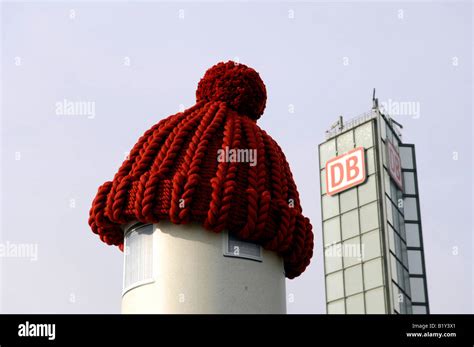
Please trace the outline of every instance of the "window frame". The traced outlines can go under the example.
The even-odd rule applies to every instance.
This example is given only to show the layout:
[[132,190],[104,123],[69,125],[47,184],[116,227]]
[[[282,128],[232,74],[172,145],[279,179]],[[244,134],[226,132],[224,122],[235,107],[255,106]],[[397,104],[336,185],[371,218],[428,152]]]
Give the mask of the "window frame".
[[245,259],[259,262],[263,262],[263,247],[257,243],[240,240],[234,236],[234,239],[240,242],[246,243],[253,244],[259,247],[259,251],[260,255],[259,256],[255,256],[250,254],[243,254],[241,253],[237,255],[233,252],[229,251],[229,243],[230,239],[228,231],[224,231],[223,234],[224,234],[222,238],[223,240],[223,256],[225,257],[234,258]]
[[[122,283],[122,297],[131,290],[144,285],[154,283],[155,281],[155,268],[154,264],[155,256],[156,252],[154,239],[155,233],[155,228],[154,224],[148,223],[135,222],[124,228],[124,253],[123,260]],[[151,226],[152,247],[151,258],[151,277],[134,282],[125,287],[125,278],[126,274],[127,254],[127,244],[126,246],[127,234],[128,234],[138,229],[144,228]]]

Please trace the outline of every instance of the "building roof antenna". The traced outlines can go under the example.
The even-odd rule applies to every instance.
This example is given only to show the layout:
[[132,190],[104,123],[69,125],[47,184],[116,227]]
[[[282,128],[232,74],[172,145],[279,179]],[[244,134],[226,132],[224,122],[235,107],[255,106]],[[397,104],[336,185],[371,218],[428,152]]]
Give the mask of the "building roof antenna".
[[373,105],[372,109],[378,109],[379,105],[378,104],[378,98],[375,97],[376,90],[377,89],[373,88],[373,98],[372,96]]
[[391,123],[396,125],[401,129],[403,129],[403,125],[398,122],[392,118],[390,119]]

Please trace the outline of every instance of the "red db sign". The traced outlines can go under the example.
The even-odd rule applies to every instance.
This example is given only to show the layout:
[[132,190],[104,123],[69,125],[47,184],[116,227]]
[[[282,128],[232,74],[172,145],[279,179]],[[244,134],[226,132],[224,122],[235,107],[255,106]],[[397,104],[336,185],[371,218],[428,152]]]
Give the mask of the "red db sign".
[[389,173],[392,178],[398,187],[403,191],[401,163],[400,157],[396,149],[390,141],[387,141],[387,146],[389,166]]
[[366,177],[365,156],[365,152],[363,147],[359,147],[329,160],[326,164],[326,184],[327,194],[331,196],[355,186],[365,181]]

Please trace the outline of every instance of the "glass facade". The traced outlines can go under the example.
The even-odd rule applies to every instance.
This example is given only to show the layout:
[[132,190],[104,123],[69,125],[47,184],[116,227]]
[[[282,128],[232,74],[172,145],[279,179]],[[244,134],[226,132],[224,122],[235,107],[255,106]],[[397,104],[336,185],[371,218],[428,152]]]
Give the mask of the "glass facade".
[[413,313],[429,313],[429,308],[423,244],[422,237],[422,228],[420,214],[419,198],[416,166],[415,149],[414,145],[404,144],[400,144],[399,151],[400,149],[401,164],[404,182],[403,206],[404,208],[404,233],[407,250],[407,264],[409,271],[406,281],[411,290],[411,306]]
[[[401,314],[422,313],[429,313],[418,192],[414,146],[402,143],[399,135],[384,115],[375,108],[370,115],[365,115],[362,121],[356,122],[344,127],[319,146],[322,226],[327,309],[327,313],[397,313]],[[366,179],[363,183],[331,196],[326,193],[326,161],[363,146],[365,153]],[[403,183],[403,191],[392,177],[390,167],[392,162],[388,155],[389,141],[399,156]]]

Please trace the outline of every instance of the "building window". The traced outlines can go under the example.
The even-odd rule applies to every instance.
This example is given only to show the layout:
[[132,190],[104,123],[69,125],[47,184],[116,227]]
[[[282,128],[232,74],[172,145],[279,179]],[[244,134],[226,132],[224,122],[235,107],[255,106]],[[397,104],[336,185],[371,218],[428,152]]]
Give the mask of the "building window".
[[347,313],[350,314],[364,314],[365,312],[364,302],[364,298],[363,293],[351,296],[346,299]]
[[381,258],[378,258],[365,263],[364,264],[364,283],[366,289],[370,289],[375,288],[383,284],[383,272],[382,267]]
[[411,301],[407,296],[406,298],[406,314],[412,314],[412,305]]
[[404,304],[405,297],[403,293],[399,288],[398,286],[393,283],[392,282],[393,307],[396,313],[402,313]]
[[341,245],[340,243],[327,247],[325,250],[325,272],[326,274],[334,272],[342,269],[342,262]]
[[397,261],[397,277],[399,280],[397,283],[401,289],[405,291],[404,273],[405,270],[404,269],[400,261]]
[[407,268],[409,267],[408,255],[406,243],[405,242],[401,242],[402,250],[402,261],[403,265]]
[[427,310],[425,305],[414,305],[412,306],[413,314],[427,314]]
[[410,223],[406,223],[405,226],[406,230],[407,244],[408,247],[420,247],[420,243],[419,230],[418,224]]
[[343,214],[341,218],[342,230],[342,239],[345,240],[355,236],[359,234],[359,220],[358,211],[357,209],[350,212]]
[[340,201],[341,213],[343,213],[347,211],[349,211],[357,207],[357,188],[353,188],[341,193],[340,194]]
[[380,238],[379,236],[380,232],[378,229],[373,231],[366,233],[362,235],[362,244],[361,248],[364,261],[379,257],[381,254]]
[[394,233],[395,247],[395,254],[399,260],[402,260],[403,256],[402,255],[402,243],[401,239],[397,233]]
[[321,169],[325,167],[328,160],[336,156],[335,138],[320,145],[320,167]]
[[385,192],[389,198],[391,198],[391,194],[390,179],[389,174],[388,174],[386,169],[384,169],[383,172],[384,180]]
[[410,194],[415,195],[416,193],[415,184],[415,180],[414,173],[412,172],[405,172],[403,173],[404,177],[404,193],[408,195]]
[[402,239],[406,242],[406,237],[405,224],[403,216],[400,214],[399,213],[400,222],[399,220],[400,235]]
[[346,268],[358,263],[360,263],[362,259],[362,256],[360,248],[360,237],[358,236],[343,242],[342,250],[344,266]]
[[392,204],[390,199],[386,197],[386,214],[387,220],[392,226],[394,225],[393,218]]
[[341,300],[335,301],[328,304],[327,306],[327,310],[328,314],[345,314],[344,299]]
[[322,199],[322,209],[323,219],[325,220],[333,217],[339,214],[339,196],[337,195],[334,196],[324,195]]
[[224,242],[224,256],[240,258],[249,259],[259,261],[263,261],[261,246],[255,243],[251,242],[243,241],[237,238],[233,235],[229,233],[225,233]]
[[417,250],[409,250],[408,253],[408,267],[410,271],[411,274],[423,274],[421,251]]
[[359,186],[358,189],[359,199],[359,203],[360,205],[364,205],[377,199],[376,178],[375,174],[371,176],[369,176],[365,184]]
[[404,199],[404,208],[405,220],[418,220],[417,206],[417,202],[416,198],[410,198],[408,197]]
[[388,160],[387,147],[386,142],[382,141],[382,147],[380,148],[380,152],[382,155],[382,163],[385,168],[388,168]]
[[387,230],[389,238],[389,247],[391,251],[395,254],[396,254],[396,246],[395,237],[395,233],[392,227],[388,224],[387,225]]
[[344,273],[345,292],[346,296],[362,292],[363,290],[363,286],[362,269],[361,265],[356,265],[345,270]]
[[356,128],[355,131],[356,146],[358,147],[361,146],[365,148],[369,148],[373,146],[373,137],[372,122],[368,122],[368,123],[362,125]]
[[424,282],[423,278],[415,277],[411,277],[410,280],[412,302],[425,302],[425,297]]
[[393,304],[393,309],[394,309],[396,313],[407,314],[407,313],[411,313],[411,302],[410,300],[402,290],[393,283],[392,282]]
[[123,294],[124,294],[131,289],[141,285],[153,282],[153,225],[151,224],[143,225],[145,224],[138,223],[129,228],[125,233],[124,244],[124,263],[123,286]]
[[386,137],[388,141],[393,143],[393,133],[391,129],[387,123],[386,126],[386,135],[387,135]]
[[381,116],[380,119],[380,133],[382,140],[386,140],[387,134],[386,129],[386,125],[385,121]]
[[324,241],[325,246],[327,246],[341,241],[340,223],[339,218],[340,217],[336,217],[331,219],[324,222],[323,221]]
[[401,299],[400,306],[400,313],[403,314],[407,314],[407,307],[409,304],[409,300],[407,296],[403,293],[400,293],[400,301]]
[[383,287],[378,287],[380,288],[373,289],[365,293],[366,305],[366,313],[369,314],[381,314],[386,313],[385,310],[385,297]]
[[408,146],[402,146],[399,148],[401,163],[401,165],[403,169],[414,169],[413,160],[412,148]]
[[376,172],[377,170],[375,164],[374,149],[372,148],[367,150],[366,151],[367,170],[367,174],[370,175]]
[[351,130],[337,137],[337,151],[338,155],[344,154],[354,148],[354,146],[353,131]]
[[403,196],[403,192],[399,189],[397,189],[396,192],[396,197],[393,201],[395,205],[396,205],[400,212],[404,213]]
[[411,296],[410,281],[410,277],[409,273],[405,268],[404,270],[404,284],[405,292]]
[[400,279],[398,277],[397,266],[398,262],[393,254],[390,253],[390,260],[391,274],[392,280],[399,284]]
[[321,195],[322,195],[326,194],[327,190],[326,189],[326,171],[327,170],[323,169],[321,171],[321,177],[320,175],[321,181]]
[[393,215],[392,220],[393,220],[393,224],[392,224],[395,230],[399,233],[400,233],[400,226],[399,228],[400,222],[399,224],[400,220],[399,213],[397,209],[394,204],[394,206],[392,208]]
[[326,276],[326,285],[327,301],[331,301],[342,298],[344,295],[343,278],[342,271],[340,271]]
[[391,191],[390,196],[392,201],[396,204],[399,196],[398,191],[399,190],[397,186],[394,183],[392,179],[391,182]]
[[361,233],[363,233],[367,231],[370,231],[379,227],[379,222],[378,209],[377,202],[373,202],[360,208],[360,217]]

